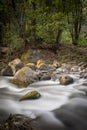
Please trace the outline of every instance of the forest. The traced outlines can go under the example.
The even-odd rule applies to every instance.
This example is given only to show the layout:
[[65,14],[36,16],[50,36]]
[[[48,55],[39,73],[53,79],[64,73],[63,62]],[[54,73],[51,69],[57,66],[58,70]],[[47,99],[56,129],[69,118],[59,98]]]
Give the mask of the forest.
[[0,130],[87,130],[87,0],[0,0]]
[[43,1],[37,0],[0,0],[0,46],[3,47],[8,47],[9,49],[9,53],[11,53],[21,48],[27,44],[30,46],[30,42],[31,44],[35,43],[36,45],[40,43],[44,46],[44,45],[53,44],[53,46],[57,46],[54,48],[58,48],[60,43],[69,43],[75,45],[86,45],[87,43],[87,1],[85,0],[53,0],[41,0]]

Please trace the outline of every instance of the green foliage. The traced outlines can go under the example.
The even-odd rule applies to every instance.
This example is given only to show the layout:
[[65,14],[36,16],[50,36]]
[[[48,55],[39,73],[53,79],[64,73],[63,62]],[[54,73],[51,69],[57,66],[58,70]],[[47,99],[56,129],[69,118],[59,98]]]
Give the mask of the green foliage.
[[7,31],[6,29],[3,41],[3,44],[8,47],[9,47],[10,51],[10,53],[17,50],[23,46],[23,39],[18,36],[20,35],[16,34],[18,33],[14,31],[12,27],[11,29],[13,30],[9,30],[8,28],[8,24],[7,26]]
[[60,42],[65,43],[71,43],[72,41],[71,37],[68,31],[64,31],[62,35],[62,41]]
[[40,14],[37,18],[37,24],[38,22],[37,27],[37,36],[42,38],[42,40],[43,38],[45,42],[55,42],[55,40],[57,36],[58,29],[64,29],[65,23],[64,22],[65,18],[63,14],[61,13],[53,12],[49,13],[45,11],[46,12],[40,13]]
[[3,42],[3,44],[9,47],[11,51],[11,52],[18,49],[19,48],[23,45],[25,40],[27,39],[27,41],[31,42],[41,38],[44,42],[45,43],[52,43],[56,42],[57,36],[58,36],[58,32],[59,30],[63,30],[64,32],[62,36],[62,42],[71,42],[71,37],[72,39],[72,41],[76,41],[76,42],[80,41],[80,43],[85,43],[87,42],[81,40],[85,37],[81,36],[80,35],[81,27],[86,23],[85,19],[87,18],[87,1],[85,0],[64,0],[66,1],[60,0],[16,0],[0,0],[0,16],[1,14],[0,21],[0,29],[1,27],[0,34],[0,42],[4,41]]
[[81,34],[79,40],[79,44],[82,45],[87,45],[87,34]]

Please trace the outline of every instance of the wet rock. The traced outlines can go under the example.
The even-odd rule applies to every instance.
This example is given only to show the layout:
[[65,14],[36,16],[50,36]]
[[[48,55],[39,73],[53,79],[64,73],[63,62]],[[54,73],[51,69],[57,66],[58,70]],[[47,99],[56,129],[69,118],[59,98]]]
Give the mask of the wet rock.
[[71,64],[69,64],[63,63],[61,67],[64,73],[65,72],[70,72],[71,68]]
[[[15,73],[16,73],[13,79],[13,83],[17,84],[17,85],[21,86],[22,85],[22,86],[24,85],[25,86],[30,84],[39,80],[36,72],[30,68],[28,67],[24,67]],[[19,85],[18,83],[20,83]],[[23,84],[23,85],[22,84]]]
[[33,63],[28,63],[24,66],[26,66],[32,69],[32,70],[36,70],[36,65]]
[[46,73],[41,73],[43,74],[39,75],[39,79],[42,80],[50,80],[51,79],[51,75]]
[[38,60],[37,62],[37,66],[36,64],[37,68],[37,69],[42,70],[54,71],[56,69],[53,65],[45,63],[45,61],[41,59],[42,60]]
[[62,75],[59,79],[61,85],[68,85],[74,82],[73,78],[67,75]]
[[0,75],[3,76],[13,76],[13,72],[10,66],[9,66],[5,67],[5,68],[1,70]]
[[36,65],[38,69],[43,70],[47,68],[47,65],[44,60],[41,59],[37,61],[37,65]]
[[10,66],[13,72],[13,74],[14,74],[24,66],[22,62],[18,57],[17,59],[15,59],[10,62],[9,63],[8,65]]
[[79,70],[78,66],[73,66],[72,68],[71,66],[71,71],[74,72],[78,72],[78,68]]
[[23,96],[20,98],[20,101],[32,99],[36,99],[40,98],[41,95],[40,94],[38,91],[33,90],[33,91],[27,93]]
[[18,114],[13,115],[11,114],[7,119],[4,123],[3,121],[3,124],[0,124],[0,130],[39,130],[39,126],[36,120],[35,119],[31,119],[30,117],[24,115]]
[[80,73],[80,78],[82,78],[87,79],[87,72],[82,72],[84,73]]
[[54,60],[52,66],[53,64],[53,67],[57,68],[61,67],[61,64],[56,60]]
[[84,63],[80,65],[79,66],[79,72],[82,73],[86,73],[87,71],[87,63],[84,64]]

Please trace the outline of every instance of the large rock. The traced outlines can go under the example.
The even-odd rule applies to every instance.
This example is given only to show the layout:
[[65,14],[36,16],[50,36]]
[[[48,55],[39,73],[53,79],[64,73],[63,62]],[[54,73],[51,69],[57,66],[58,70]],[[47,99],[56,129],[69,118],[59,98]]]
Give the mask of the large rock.
[[0,75],[3,76],[13,76],[13,72],[10,66],[9,66],[5,67],[5,68],[1,70]]
[[37,61],[37,65],[36,66],[38,69],[43,70],[47,68],[47,65],[44,60],[41,59]]
[[39,130],[39,126],[36,120],[24,115],[18,114],[13,114],[15,115],[10,114],[8,118],[4,121],[2,121],[4,122],[0,124],[0,130]]
[[61,85],[68,85],[74,82],[73,78],[67,75],[62,75],[59,79]]
[[32,99],[37,99],[41,96],[40,93],[34,90],[32,91],[27,93],[23,96],[21,97],[19,101],[27,100]]
[[40,73],[39,76],[39,80],[42,80],[40,81],[45,80],[50,80],[51,78],[51,74],[49,73]]
[[37,61],[37,66],[36,64],[37,69],[41,70],[54,71],[56,69],[53,65],[49,64],[48,64],[43,60],[41,59]]
[[36,65],[33,63],[28,63],[24,66],[26,66],[32,69],[32,70],[36,70]]
[[12,81],[13,83],[18,85],[19,86],[26,86],[34,82],[39,80],[39,79],[36,72],[31,69],[32,68],[27,67],[23,67],[23,68],[16,72],[16,73],[13,80]]
[[8,65],[10,66],[13,72],[14,75],[19,69],[20,69],[24,66],[22,62],[19,58],[17,58],[15,59],[10,62],[9,63]]

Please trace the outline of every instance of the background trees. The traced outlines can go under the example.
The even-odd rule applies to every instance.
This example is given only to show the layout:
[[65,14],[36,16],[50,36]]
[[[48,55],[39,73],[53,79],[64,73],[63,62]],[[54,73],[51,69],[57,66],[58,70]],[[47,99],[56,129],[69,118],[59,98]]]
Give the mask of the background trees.
[[[85,0],[41,0],[0,0],[0,42],[1,46],[8,46],[10,49],[12,51],[21,47],[25,44],[25,41],[29,42],[28,43],[37,41],[38,39],[42,41],[43,44],[51,43],[55,44],[54,43],[59,46],[59,43],[62,41],[67,42],[65,41],[69,41],[65,39],[72,39],[72,43],[77,46],[80,42],[81,36],[84,34],[81,34],[81,32],[85,34],[83,38],[86,39],[86,34],[84,32],[84,25],[86,29],[87,9],[87,1]],[[82,41],[85,42],[85,41],[86,40]],[[63,36],[62,34],[63,31]],[[82,32],[81,30],[82,28]]]

